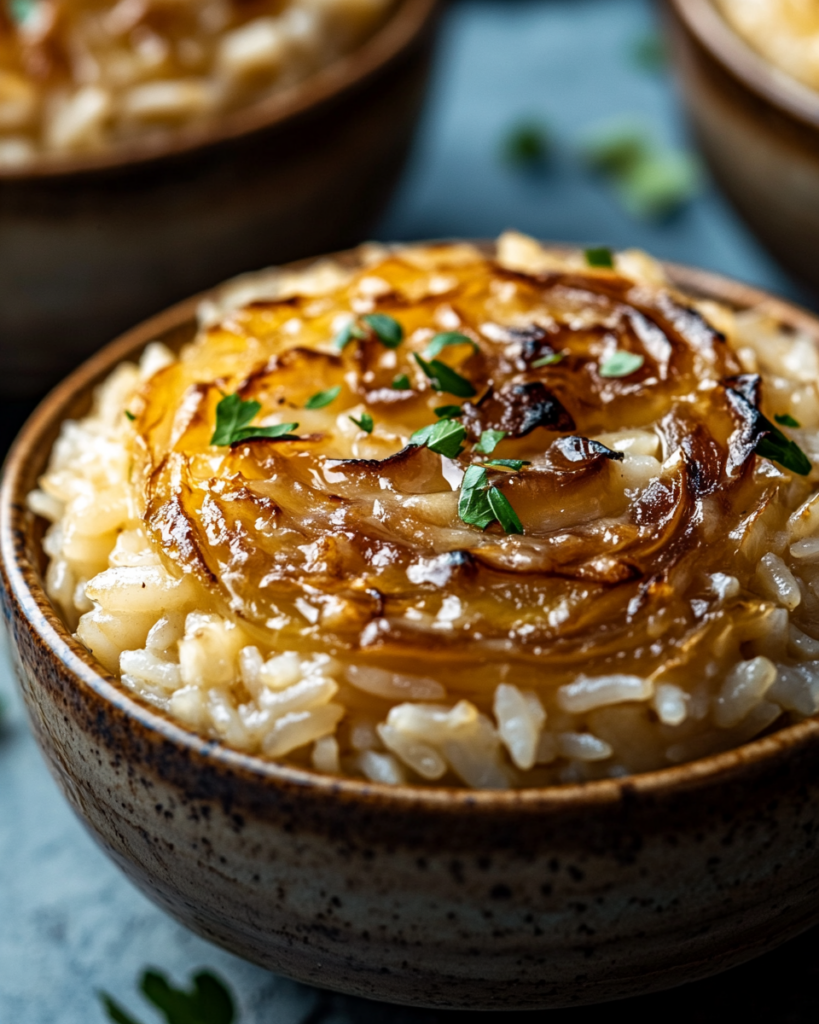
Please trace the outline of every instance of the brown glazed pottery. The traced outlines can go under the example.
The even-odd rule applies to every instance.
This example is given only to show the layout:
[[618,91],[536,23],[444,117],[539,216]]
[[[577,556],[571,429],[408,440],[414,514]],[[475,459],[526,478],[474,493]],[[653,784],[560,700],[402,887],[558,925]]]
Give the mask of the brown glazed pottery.
[[[8,458],[0,500],[0,547],[5,610],[23,691],[35,735],[58,783],[93,835],[138,887],[193,931],[256,963],[311,984],[381,1000],[432,1007],[511,1010],[568,1006],[645,993],[711,975],[758,955],[819,922],[819,720],[810,719],[727,753],[665,770],[622,779],[523,791],[492,792],[375,784],[314,774],[244,755],[190,733],[121,688],[63,627],[43,591],[42,523],[26,510],[25,498],[43,470],[62,421],[86,413],[93,385],[155,337],[177,346],[193,336],[194,299],[142,325],[99,353],[55,390],[29,420]],[[819,337],[819,320],[753,289],[698,271],[670,266],[673,280],[695,293],[742,306],[768,301],[772,314]]]
[[178,132],[161,143],[149,141],[91,156],[39,162],[20,169],[0,169],[0,397],[39,396],[114,335],[148,315],[237,273],[360,242],[388,199],[408,154],[424,96],[439,0],[401,0],[393,16],[368,42],[302,83],[257,104],[214,121],[210,127]]
[[714,177],[757,237],[788,270],[814,288],[819,290],[819,148],[819,94],[773,66],[741,39],[721,15],[712,0],[666,0],[665,7],[673,62],[694,134]]

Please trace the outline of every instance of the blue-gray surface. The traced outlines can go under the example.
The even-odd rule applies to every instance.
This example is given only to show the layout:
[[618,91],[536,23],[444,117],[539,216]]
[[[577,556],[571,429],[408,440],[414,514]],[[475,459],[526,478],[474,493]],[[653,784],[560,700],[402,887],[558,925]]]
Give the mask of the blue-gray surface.
[[[584,171],[575,157],[577,142],[597,124],[622,114],[641,116],[669,144],[684,144],[684,130],[671,86],[661,73],[642,71],[630,57],[635,44],[652,27],[650,4],[640,0],[466,0],[452,8],[444,25],[431,104],[410,172],[377,234],[384,239],[492,235],[510,226],[550,239],[642,246],[664,257],[708,267],[794,295],[798,291],[755,244],[718,196],[708,189],[673,221],[659,226],[638,223],[619,208],[604,184]],[[29,734],[5,659],[0,664],[0,690],[9,708],[0,741],[0,1024],[91,1024],[105,1020],[94,992],[103,987],[134,1008],[142,1021],[157,1020],[135,995],[135,981],[145,964],[160,965],[182,982],[197,967],[211,966],[229,981],[241,1003],[241,1024],[340,1024],[426,1024],[463,1021],[469,1014],[440,1014],[392,1008],[347,998],[327,996],[254,968],[190,935],[136,892],[85,834],[52,783]],[[813,950],[819,936],[813,932],[777,952],[716,980],[627,1004],[637,1019],[701,1022],[741,1016],[785,1022],[815,1021],[819,1010],[819,972]],[[532,116],[550,124],[557,149],[551,169],[537,176],[511,172],[498,158],[499,142],[511,123]],[[556,1011],[549,1019],[592,1022],[603,1009]]]

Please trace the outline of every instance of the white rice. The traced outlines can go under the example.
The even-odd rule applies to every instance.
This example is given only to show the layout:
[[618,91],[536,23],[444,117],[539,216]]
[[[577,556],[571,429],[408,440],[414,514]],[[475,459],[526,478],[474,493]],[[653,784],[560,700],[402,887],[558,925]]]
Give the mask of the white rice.
[[[593,666],[567,684],[537,693],[499,678],[486,708],[452,694],[440,680],[365,664],[344,664],[325,654],[277,650],[241,621],[211,607],[206,594],[191,576],[175,577],[164,567],[141,525],[131,490],[130,427],[122,413],[138,384],[176,358],[160,344],[147,347],[139,366],[123,364],[98,391],[92,412],[82,421],[65,423],[39,488],[28,497],[31,511],[51,522],[43,546],[50,559],[45,587],[72,630],[108,671],[121,676],[123,685],[190,728],[242,750],[273,759],[290,758],[319,772],[350,775],[385,784],[445,782],[479,788],[501,788],[611,776],[678,763],[738,745],[771,727],[819,712],[819,625],[812,636],[789,619],[806,602],[819,608],[819,495],[812,495],[790,518],[783,534],[762,536],[753,580],[769,611],[727,674],[690,678],[681,667],[653,679],[630,674],[593,675]],[[814,341],[789,334],[786,345],[779,327],[759,311],[735,317],[735,347],[766,364],[766,386],[789,388],[803,424],[799,437],[804,450],[819,452],[819,397]],[[662,457],[654,434],[633,430],[601,437],[606,445],[650,463],[644,479],[651,480]],[[509,265],[552,267],[555,257],[511,234],[500,243]],[[712,592],[720,601],[736,598],[740,584],[727,565],[709,578]],[[323,265],[302,286],[312,295],[337,286],[339,275]],[[632,253],[618,258],[649,283],[659,271],[645,256]],[[295,283],[276,274],[265,281],[280,295]],[[443,629],[461,613],[454,605],[438,617]],[[244,281],[233,297],[245,302],[254,282]],[[441,567],[433,563],[416,571],[436,576]],[[226,291],[218,310],[221,316],[231,301]],[[727,633],[714,646],[729,645]]]

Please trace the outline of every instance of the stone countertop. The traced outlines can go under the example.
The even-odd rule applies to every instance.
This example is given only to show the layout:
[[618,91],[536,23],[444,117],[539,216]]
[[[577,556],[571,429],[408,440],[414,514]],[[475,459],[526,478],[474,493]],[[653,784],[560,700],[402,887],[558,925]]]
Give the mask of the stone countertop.
[[[608,187],[582,167],[576,150],[586,131],[618,115],[639,116],[667,145],[684,145],[684,129],[671,83],[662,72],[642,70],[633,58],[634,46],[652,30],[651,5],[644,0],[460,0],[445,17],[430,105],[409,173],[376,235],[388,240],[454,236],[492,236],[509,226],[553,240],[643,247],[660,256],[717,270],[804,300],[799,290],[763,253],[718,195],[710,187],[674,218],[662,224],[639,223],[620,208]],[[156,965],[182,984],[194,970],[208,966],[229,982],[241,1007],[240,1024],[462,1024],[472,1014],[416,1011],[322,993],[257,969],[191,935],[153,906],[125,880],[87,835],[55,787],[28,732],[5,654],[0,661],[0,693],[7,708],[0,738],[0,1024],[96,1024],[105,1020],[95,992],[104,987],[146,1024],[158,1019],[136,993],[137,978],[146,965]],[[819,1012],[819,965],[815,953],[817,930],[745,966],[706,982],[617,1006],[636,1018],[702,1024],[738,1017],[775,1019],[780,1024],[815,1021]],[[540,173],[513,172],[498,158],[502,137],[517,120],[541,118],[551,129],[555,149],[550,165]],[[601,1020],[606,1007],[551,1012],[555,1024],[580,1024]],[[481,1014],[480,1021],[500,1023],[501,1014]],[[542,1014],[521,1014],[520,1023],[544,1019]]]

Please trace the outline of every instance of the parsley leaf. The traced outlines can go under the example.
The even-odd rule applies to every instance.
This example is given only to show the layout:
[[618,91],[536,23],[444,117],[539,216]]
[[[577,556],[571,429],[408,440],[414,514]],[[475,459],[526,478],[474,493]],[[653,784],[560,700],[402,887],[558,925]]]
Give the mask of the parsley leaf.
[[[191,990],[178,989],[169,983],[165,976],[154,970],[147,970],[143,975],[140,985],[141,992],[164,1016],[168,1024],[233,1024],[236,1014],[233,998],[225,985],[214,975],[207,971],[198,972],[193,978],[193,986]],[[110,1020],[118,1024],[138,1024],[135,1020],[106,993],[100,992],[99,996]]]
[[413,434],[410,439],[410,444],[418,446],[424,445],[432,451],[454,460],[463,451],[463,442],[466,436],[466,430],[462,425],[450,419],[441,419],[436,423],[420,429]]
[[617,350],[601,362],[599,366],[599,373],[602,378],[621,378],[629,375],[642,367],[645,361],[644,356],[623,350]]
[[496,487],[488,488],[488,476],[485,468],[473,465],[468,468],[463,479],[459,498],[458,513],[463,522],[485,530],[492,522],[497,520],[506,533],[523,533],[522,524],[508,500]]
[[585,250],[585,258],[588,266],[596,268],[614,269],[614,257],[611,249],[607,247],[596,247]]
[[482,465],[489,467],[507,468],[517,472],[521,470],[524,466],[531,464],[531,461],[511,459],[494,459],[486,462]]
[[132,1017],[117,1003],[112,999],[113,998],[102,990],[98,994],[108,1017],[115,1024],[140,1024]]
[[35,12],[40,0],[9,0],[8,7],[12,18],[18,25],[22,25],[30,19]]
[[403,328],[399,322],[389,315],[376,313],[366,315],[361,318],[363,323],[367,325],[386,348],[395,349],[401,344],[404,336]]
[[215,429],[209,444],[222,446],[231,444],[237,439],[236,434],[247,426],[255,417],[261,409],[261,404],[255,400],[243,401],[237,393],[225,396],[221,399],[216,408],[216,420]]
[[492,511],[506,534],[523,534],[523,528],[518,516],[504,494],[498,489],[493,487],[487,493],[487,500]]
[[545,165],[549,158],[552,146],[548,131],[543,124],[533,121],[527,121],[515,126],[508,134],[504,140],[502,148],[502,152],[505,162],[516,168],[521,169],[533,168]]
[[223,446],[233,445],[252,438],[289,439],[295,437],[290,432],[298,428],[298,423],[288,423],[262,427],[251,427],[247,426],[261,409],[260,403],[254,400],[244,402],[236,393],[222,398],[216,408],[216,420],[215,429],[210,441],[210,445]]
[[411,390],[411,384],[407,374],[403,373],[396,376],[391,385],[392,389],[397,390]]
[[758,440],[755,451],[760,456],[776,462],[799,475],[808,476],[812,470],[812,463],[798,445],[787,437],[765,417],[761,416],[759,421],[762,428],[771,431]]
[[307,400],[303,408],[313,410],[324,408],[336,400],[341,392],[341,384],[330,389],[316,393]]
[[490,429],[482,432],[481,436],[474,449],[477,452],[481,454],[491,454],[499,442],[506,436],[507,432]]
[[432,359],[438,355],[446,347],[456,345],[467,344],[471,345],[476,352],[479,351],[479,347],[472,339],[458,332],[446,332],[437,334],[432,338],[425,354],[426,359]]
[[125,416],[130,422],[134,422],[137,418],[135,414],[134,414],[128,410],[124,411]]
[[334,346],[341,352],[352,340],[356,339],[360,340],[367,337],[367,332],[363,329],[353,320],[348,323],[336,336],[334,340]]
[[796,419],[789,414],[778,414],[773,417],[778,424],[792,428],[799,428],[800,424]]
[[532,368],[540,368],[545,366],[554,365],[562,361],[565,357],[563,353],[551,353],[534,361],[531,365]]
[[459,418],[463,413],[462,407],[455,405],[445,405],[434,409],[434,413],[439,419],[448,418]]
[[372,417],[368,412],[363,412],[359,420],[352,416],[349,416],[349,419],[362,430],[369,434],[373,432],[374,422]]
[[435,390],[466,398],[474,397],[477,393],[472,384],[446,364],[436,359],[428,362],[415,352],[413,357],[431,383]]

